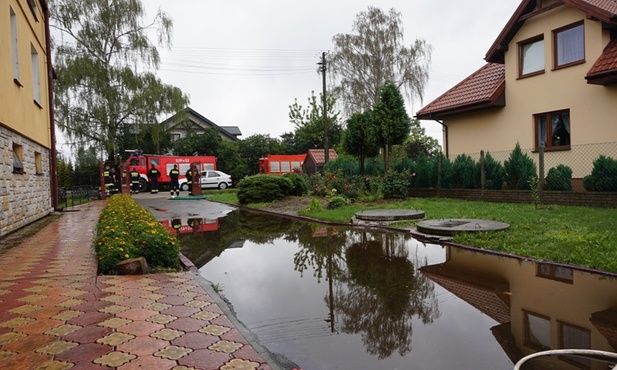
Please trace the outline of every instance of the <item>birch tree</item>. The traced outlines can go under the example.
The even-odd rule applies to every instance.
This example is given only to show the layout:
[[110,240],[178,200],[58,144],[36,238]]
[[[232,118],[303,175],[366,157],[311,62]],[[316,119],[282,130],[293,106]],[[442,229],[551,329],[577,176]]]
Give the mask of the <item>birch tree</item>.
[[372,108],[378,101],[380,89],[387,81],[391,81],[404,92],[404,96],[412,101],[418,97],[421,102],[428,79],[428,72],[432,48],[423,40],[417,39],[409,46],[404,46],[404,32],[401,13],[392,8],[387,14],[378,8],[369,6],[367,11],[360,12],[353,24],[353,34],[338,34],[333,37],[334,50],[330,59],[329,71],[336,81],[333,92],[343,104],[346,115],[365,111]]

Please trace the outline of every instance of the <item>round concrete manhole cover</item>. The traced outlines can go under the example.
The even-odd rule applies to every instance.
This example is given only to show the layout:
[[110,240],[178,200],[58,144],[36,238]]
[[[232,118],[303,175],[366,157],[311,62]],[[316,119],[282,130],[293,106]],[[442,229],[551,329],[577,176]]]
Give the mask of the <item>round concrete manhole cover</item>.
[[479,219],[440,219],[438,220],[427,220],[418,222],[416,226],[418,231],[427,234],[441,235],[450,236],[462,232],[498,231],[507,229],[511,226],[506,223],[495,221]]
[[370,210],[358,212],[356,213],[355,217],[360,220],[367,221],[390,221],[407,220],[425,218],[425,212],[420,210],[400,209],[383,209],[381,210]]

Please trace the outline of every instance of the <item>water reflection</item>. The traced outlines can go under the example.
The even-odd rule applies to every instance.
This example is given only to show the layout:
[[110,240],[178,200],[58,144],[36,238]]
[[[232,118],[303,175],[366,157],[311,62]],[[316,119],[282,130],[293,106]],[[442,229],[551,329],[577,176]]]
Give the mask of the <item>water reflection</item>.
[[[235,211],[218,220],[218,228],[212,231],[181,234],[183,253],[197,265],[205,278],[223,286],[223,293],[232,304],[238,316],[269,350],[308,370],[345,369],[511,369],[514,362],[526,355],[545,348],[588,348],[613,351],[617,348],[617,284],[614,278],[549,264],[539,265],[515,259],[456,248],[421,243],[407,234],[332,227],[242,211]],[[605,369],[607,365],[560,357],[534,360],[531,369]]]
[[[490,328],[497,340],[513,362],[539,350],[569,348],[596,349],[606,351],[617,351],[617,283],[614,277],[594,274],[561,265],[542,263],[523,263],[519,260],[474,252],[450,246],[447,250],[447,261],[441,264],[423,267],[421,272],[469,304],[496,320],[500,324]],[[532,362],[538,369],[573,369],[580,368],[607,369],[607,364],[598,361],[594,363],[586,359],[559,357],[543,357]]]

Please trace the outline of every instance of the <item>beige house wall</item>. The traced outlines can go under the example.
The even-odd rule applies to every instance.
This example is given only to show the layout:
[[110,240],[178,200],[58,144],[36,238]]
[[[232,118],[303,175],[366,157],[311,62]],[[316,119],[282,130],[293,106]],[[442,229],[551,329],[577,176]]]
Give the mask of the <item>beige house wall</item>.
[[[518,142],[525,151],[531,152],[535,147],[533,114],[570,109],[571,150],[546,153],[554,163],[565,163],[573,169],[573,177],[582,177],[590,173],[592,162],[601,151],[600,146],[594,148],[595,143],[617,143],[617,88],[615,84],[607,86],[588,84],[584,77],[601,54],[610,37],[608,31],[601,29],[601,22],[587,19],[586,14],[564,5],[527,20],[510,43],[505,55],[506,77],[506,107],[461,115],[444,120],[448,130],[448,148],[451,159],[462,153],[470,155],[481,151],[511,151]],[[553,30],[584,20],[585,34],[585,63],[553,71]],[[545,73],[525,78],[519,78],[518,42],[544,34],[545,60]],[[583,155],[588,158],[585,163],[576,160]]]
[[[32,10],[26,0],[0,0],[0,238],[51,213],[53,209],[52,205],[50,164],[52,140],[51,129],[46,38],[46,20],[40,3],[35,0],[36,5]],[[13,34],[17,34],[17,44],[19,72],[17,80],[13,71]],[[14,171],[14,151],[16,147],[23,166],[23,171]],[[40,98],[35,102],[35,81],[33,67],[38,73]],[[16,32],[12,32],[11,19],[11,9],[14,14]],[[33,65],[32,49],[36,51],[38,65]]]
[[[36,20],[26,0],[0,0],[0,24],[5,26],[0,28],[0,87],[0,103],[0,124],[41,145],[50,148],[51,144],[51,138],[49,112],[47,59],[45,37],[45,17],[37,0]],[[13,80],[13,51],[11,37],[11,8],[15,14],[16,20],[19,75],[18,83]],[[33,68],[38,69],[40,98],[36,104],[34,101],[34,89]],[[38,66],[32,66],[32,47],[37,51],[39,62]]]

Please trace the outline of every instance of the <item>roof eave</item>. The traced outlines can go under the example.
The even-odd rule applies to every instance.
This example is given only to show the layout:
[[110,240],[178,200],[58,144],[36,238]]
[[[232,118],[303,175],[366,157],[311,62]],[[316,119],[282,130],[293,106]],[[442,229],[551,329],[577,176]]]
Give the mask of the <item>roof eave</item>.
[[617,82],[617,70],[614,70],[606,72],[585,76],[588,84],[604,85],[604,86],[612,84]]
[[508,50],[508,46],[510,41],[522,26],[525,20],[519,20],[523,15],[531,11],[535,8],[536,0],[524,0],[519,5],[486,54],[484,59],[488,62],[504,64],[504,52]]
[[493,108],[497,108],[505,106],[505,81],[503,81],[496,89],[490,98],[469,103],[464,105],[448,107],[448,108],[436,111],[425,113],[419,113],[414,117],[421,120],[437,120],[459,114],[485,110]]

